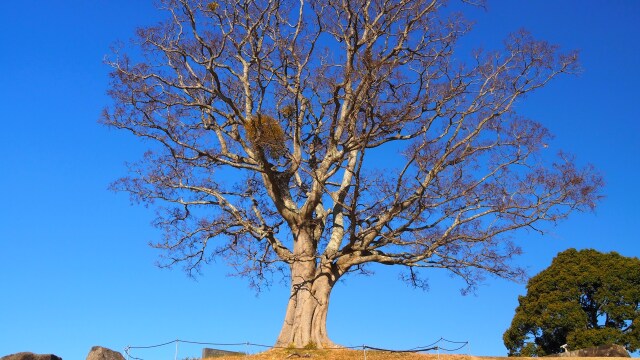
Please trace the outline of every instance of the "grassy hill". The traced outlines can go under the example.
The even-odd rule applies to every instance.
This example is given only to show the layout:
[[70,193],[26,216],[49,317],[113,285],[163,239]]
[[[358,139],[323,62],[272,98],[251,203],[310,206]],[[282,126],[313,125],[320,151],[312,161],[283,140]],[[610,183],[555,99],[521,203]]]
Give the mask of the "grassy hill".
[[[469,355],[447,354],[400,353],[398,352],[376,351],[368,350],[365,352],[361,350],[318,350],[284,349],[276,349],[252,355],[244,356],[230,356],[211,358],[217,360],[238,360],[241,358],[251,360],[298,360],[313,359],[317,360],[321,359],[340,360],[504,360],[508,357],[482,357]],[[610,357],[604,358],[592,357],[570,358],[560,358],[566,360],[601,360],[630,359],[628,358],[614,358]],[[536,359],[534,358],[519,358],[522,359]]]

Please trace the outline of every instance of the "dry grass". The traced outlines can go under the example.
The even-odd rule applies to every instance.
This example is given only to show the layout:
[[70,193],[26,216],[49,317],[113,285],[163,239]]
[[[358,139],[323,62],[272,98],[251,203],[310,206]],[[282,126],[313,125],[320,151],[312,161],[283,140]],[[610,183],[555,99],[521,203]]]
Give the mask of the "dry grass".
[[[294,349],[273,349],[261,353],[245,356],[230,356],[211,358],[217,360],[237,360],[241,359],[256,360],[303,360],[307,359],[354,360],[365,360],[365,352],[358,350],[316,350]],[[391,352],[366,350],[366,360],[505,360],[509,358],[505,357],[483,357],[467,355],[449,354],[444,355],[415,353],[401,353]],[[596,357],[588,358],[568,358],[556,358],[554,359],[573,360],[602,360],[629,359],[627,358],[600,358]],[[524,360],[538,359],[536,358],[518,358]]]

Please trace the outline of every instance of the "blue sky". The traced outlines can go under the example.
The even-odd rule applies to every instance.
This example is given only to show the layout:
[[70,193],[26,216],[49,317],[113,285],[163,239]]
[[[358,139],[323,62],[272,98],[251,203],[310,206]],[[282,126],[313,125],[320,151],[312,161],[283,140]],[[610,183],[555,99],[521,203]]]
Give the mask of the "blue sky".
[[[195,282],[178,270],[161,270],[153,266],[158,254],[146,244],[160,235],[150,225],[154,210],[130,205],[127,195],[107,191],[108,183],[125,174],[124,162],[137,160],[144,148],[134,137],[96,124],[101,111],[107,103],[108,68],[101,63],[113,41],[130,39],[136,27],[153,23],[158,16],[151,1],[99,0],[63,0],[59,1],[7,1],[0,3],[0,67],[1,71],[0,190],[3,200],[0,210],[0,356],[21,351],[56,354],[68,360],[84,358],[92,345],[102,345],[120,351],[127,345],[150,345],[176,339],[226,343],[233,342],[273,343],[281,326],[288,289],[277,285],[257,297],[242,279],[228,277],[224,264],[212,264]],[[517,105],[522,114],[543,122],[556,136],[551,149],[564,149],[576,155],[580,164],[593,163],[606,176],[605,198],[594,213],[577,214],[555,227],[547,227],[547,234],[519,233],[515,236],[526,252],[514,261],[534,274],[548,266],[556,253],[570,247],[615,251],[627,256],[640,256],[637,226],[640,222],[638,179],[640,175],[640,72],[640,1],[542,0],[490,0],[488,11],[468,10],[468,17],[477,21],[475,29],[465,40],[465,44],[495,49],[508,33],[524,27],[536,36],[560,45],[564,49],[580,49],[584,71],[580,76],[564,77]],[[491,278],[473,296],[460,296],[461,282],[443,273],[433,272],[428,293],[412,289],[398,280],[393,268],[377,268],[376,276],[348,278],[334,288],[328,322],[330,337],[339,344],[354,346],[363,344],[398,349],[426,345],[441,337],[471,343],[459,352],[477,355],[506,355],[501,339],[517,304],[517,296],[525,293],[524,285]],[[132,354],[147,359],[174,358],[174,345],[152,352],[137,351]],[[179,346],[178,358],[200,355],[200,346]]]

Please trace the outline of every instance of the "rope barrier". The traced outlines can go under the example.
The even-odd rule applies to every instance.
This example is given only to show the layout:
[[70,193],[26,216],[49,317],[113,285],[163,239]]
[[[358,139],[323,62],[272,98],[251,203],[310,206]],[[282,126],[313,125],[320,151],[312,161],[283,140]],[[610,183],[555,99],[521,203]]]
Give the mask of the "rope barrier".
[[[441,337],[441,338],[429,345],[400,350],[394,349],[388,349],[364,345],[327,348],[322,349],[327,350],[362,349],[364,353],[364,359],[366,360],[366,350],[382,351],[396,353],[416,353],[437,350],[439,355],[440,350],[450,352],[459,350],[469,345],[469,341],[453,341]],[[273,349],[288,349],[288,347],[271,346],[267,345],[248,342],[240,343],[227,343],[205,342],[177,339],[159,344],[143,346],[127,346],[124,350],[128,360],[145,360],[141,358],[130,355],[130,349],[148,349],[157,348],[173,344],[176,344],[175,359],[177,360],[178,352],[178,344],[181,343],[197,345],[220,346],[245,346],[248,348],[249,346]],[[452,344],[462,344],[458,347],[454,348],[447,348],[436,345],[441,342],[446,342]]]
[[418,348],[403,350],[396,350],[380,348],[368,346],[365,346],[366,348],[367,349],[379,351],[391,352],[400,353],[411,353],[420,352],[439,349],[437,348],[439,347],[422,348]]

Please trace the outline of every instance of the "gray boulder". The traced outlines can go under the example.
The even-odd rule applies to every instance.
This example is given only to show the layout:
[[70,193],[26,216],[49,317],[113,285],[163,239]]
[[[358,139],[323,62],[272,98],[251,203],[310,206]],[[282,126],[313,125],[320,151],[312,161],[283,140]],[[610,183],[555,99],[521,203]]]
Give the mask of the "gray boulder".
[[202,355],[202,359],[214,358],[218,357],[229,356],[246,355],[245,353],[225,350],[208,348],[203,348]]
[[573,351],[564,352],[559,354],[551,355],[557,357],[630,357],[630,355],[624,347],[620,345],[610,344],[612,345],[604,345],[600,346],[581,349]]
[[126,360],[121,353],[104,347],[99,346],[95,346],[91,348],[86,360]]
[[21,352],[19,353],[13,354],[1,357],[0,360],[62,360],[62,358],[52,354],[36,354],[29,352]]

